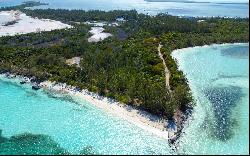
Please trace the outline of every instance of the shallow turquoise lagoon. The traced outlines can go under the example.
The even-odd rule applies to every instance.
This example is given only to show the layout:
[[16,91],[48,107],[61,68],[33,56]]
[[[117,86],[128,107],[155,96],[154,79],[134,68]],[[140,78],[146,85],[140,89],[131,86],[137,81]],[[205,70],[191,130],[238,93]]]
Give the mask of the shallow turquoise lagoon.
[[184,71],[190,83],[191,89],[197,102],[193,115],[180,140],[179,149],[178,153],[195,154],[249,154],[249,74],[249,44],[227,44],[223,45],[216,45],[201,47],[190,48],[174,51],[173,56],[179,61],[180,69]]
[[101,154],[170,154],[167,140],[159,138],[131,124],[124,120],[109,114],[93,106],[85,101],[74,99],[69,96],[43,91],[33,91],[29,85],[20,85],[18,80],[9,80],[4,78],[0,78],[0,128],[2,131],[2,135],[0,137],[0,154],[25,154],[38,153],[42,154],[46,153],[63,154],[67,153],[74,154],[84,154],[88,153]]

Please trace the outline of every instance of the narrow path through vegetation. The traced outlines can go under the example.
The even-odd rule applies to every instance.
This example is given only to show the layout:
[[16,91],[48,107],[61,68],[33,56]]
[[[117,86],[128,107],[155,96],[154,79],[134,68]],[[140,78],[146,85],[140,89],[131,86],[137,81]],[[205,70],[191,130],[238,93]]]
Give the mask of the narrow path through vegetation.
[[158,54],[161,59],[162,59],[165,70],[165,74],[166,84],[166,88],[170,91],[171,91],[170,88],[169,82],[170,76],[170,72],[167,67],[166,63],[163,57],[163,54],[161,53],[161,49],[163,45],[159,44],[158,49]]

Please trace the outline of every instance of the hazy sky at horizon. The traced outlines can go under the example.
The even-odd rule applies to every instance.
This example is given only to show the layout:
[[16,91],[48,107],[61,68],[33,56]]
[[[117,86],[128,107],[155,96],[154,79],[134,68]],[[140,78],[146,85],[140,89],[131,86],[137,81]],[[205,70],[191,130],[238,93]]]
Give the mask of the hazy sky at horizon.
[[[225,3],[232,3],[230,2],[239,3],[247,3],[250,1],[246,0],[169,0],[170,1],[188,1],[203,2],[215,2],[219,3],[217,2],[222,3],[220,2]],[[168,0],[164,0],[167,1],[168,1]]]
[[229,2],[231,2],[244,3],[242,2],[246,3],[250,1],[246,0],[195,0],[193,1],[206,2],[225,2],[223,3]]
[[[241,3],[243,2],[246,3],[250,1],[246,0],[175,0],[178,1],[190,1],[205,2],[234,2]],[[4,2],[13,1],[15,0],[0,0],[0,2]],[[30,1],[28,0],[22,0],[25,1]],[[81,1],[85,1],[83,0],[78,0]],[[38,1],[40,0],[36,0],[34,1]],[[171,0],[169,1],[174,1],[172,0]],[[48,1],[50,0],[46,0]],[[120,0],[116,0],[118,1]]]

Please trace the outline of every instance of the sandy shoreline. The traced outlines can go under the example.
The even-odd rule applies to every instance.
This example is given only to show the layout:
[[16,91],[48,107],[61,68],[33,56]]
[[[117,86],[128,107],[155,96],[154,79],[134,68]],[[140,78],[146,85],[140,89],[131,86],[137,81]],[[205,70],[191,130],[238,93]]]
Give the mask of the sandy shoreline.
[[[106,97],[102,97],[94,93],[84,90],[79,91],[74,87],[59,83],[53,83],[48,81],[40,83],[41,84],[32,83],[31,79],[27,77],[24,77],[13,74],[0,74],[0,75],[4,75],[10,78],[18,78],[18,80],[26,82],[32,85],[37,85],[42,87],[42,88],[56,91],[64,93],[83,99],[97,107],[107,112],[111,113],[120,117],[126,120],[151,133],[156,135],[161,138],[168,139],[168,132],[166,129],[167,121],[151,114],[145,111],[140,110],[136,109],[131,106],[128,106],[107,98]],[[23,13],[18,11],[4,11],[0,13],[13,18],[6,21],[7,22],[17,20],[18,22],[12,25],[8,26],[0,26],[0,36],[13,36],[17,34],[24,34],[33,32],[48,31],[52,30],[57,29],[71,28],[71,26],[66,24],[61,23],[60,21],[56,21],[47,19],[39,19],[30,17]],[[103,32],[105,28],[99,27],[93,27],[89,32],[93,35],[89,38],[89,42],[98,42],[113,35],[112,34]]]
[[85,100],[90,103],[97,107],[109,112],[115,115],[119,116],[128,121],[147,131],[160,137],[166,139],[168,139],[168,133],[165,128],[166,121],[162,120],[157,117],[150,114],[144,111],[141,111],[133,108],[129,106],[124,105],[111,99],[105,98],[107,97],[102,97],[94,93],[92,93],[86,90],[78,91],[76,91],[75,87],[69,86],[65,85],[67,84],[62,84],[58,83],[56,84],[49,81],[45,81],[40,84],[43,88],[56,91],[61,92],[75,96]]
[[248,42],[236,42],[234,43],[214,43],[212,44],[199,46],[189,47],[178,49],[173,50],[171,53],[171,54],[183,51],[183,50],[197,48],[209,47],[214,46],[225,46],[230,45],[228,46],[233,45],[245,45],[250,43]]
[[[96,107],[105,111],[113,114],[120,117],[137,126],[144,130],[145,130],[161,138],[169,140],[168,136],[169,134],[166,128],[167,122],[168,121],[164,119],[160,119],[160,118],[149,113],[148,112],[136,109],[130,106],[125,105],[111,99],[104,97],[102,97],[95,93],[90,92],[86,90],[78,90],[74,87],[66,85],[67,84],[58,83],[54,83],[49,81],[45,81],[40,83],[39,86],[46,90],[55,91],[59,92],[60,93],[68,94],[74,97],[82,99],[92,104]],[[36,83],[32,84],[30,78],[19,76],[12,74],[0,74],[1,75],[5,77],[12,78],[17,78],[20,82],[23,81],[28,82],[26,83],[31,83],[31,85],[36,85]]]

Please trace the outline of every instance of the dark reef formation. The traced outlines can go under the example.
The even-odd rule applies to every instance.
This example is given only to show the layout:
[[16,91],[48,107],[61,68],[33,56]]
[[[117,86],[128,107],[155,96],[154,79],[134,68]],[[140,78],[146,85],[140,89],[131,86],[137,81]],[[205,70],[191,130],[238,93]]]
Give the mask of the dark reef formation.
[[237,120],[232,117],[231,116],[233,108],[234,108],[243,95],[242,96],[241,88],[233,86],[229,87],[222,87],[208,88],[205,92],[205,94],[210,101],[212,105],[215,122],[207,121],[206,126],[212,133],[212,137],[221,141],[226,141],[232,138],[233,133],[232,131],[232,127],[236,125],[237,121]]
[[0,132],[0,155],[10,154],[13,155],[30,155],[35,154],[40,155],[38,154],[45,155],[51,154],[54,155],[62,155],[69,154],[66,150],[60,147],[58,143],[57,143],[48,136],[46,135],[36,135],[28,133],[26,133],[10,137],[11,138],[6,138],[2,137]]

